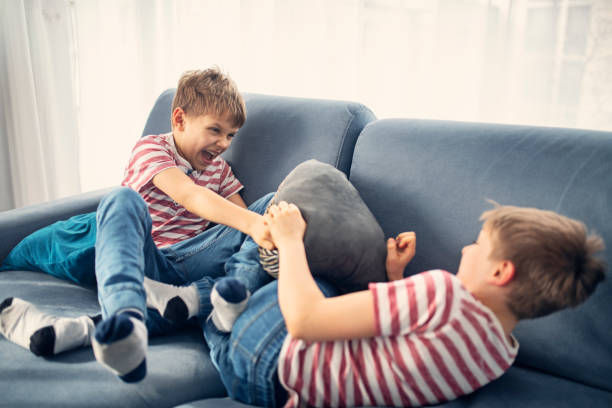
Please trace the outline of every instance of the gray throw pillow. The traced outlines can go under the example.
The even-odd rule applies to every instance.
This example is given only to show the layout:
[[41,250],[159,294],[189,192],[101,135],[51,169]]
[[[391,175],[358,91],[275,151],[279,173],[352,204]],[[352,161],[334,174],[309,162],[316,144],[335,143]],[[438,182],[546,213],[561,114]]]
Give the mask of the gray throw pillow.
[[[330,165],[314,160],[309,160],[300,164],[283,180],[271,202],[275,204],[283,200],[298,206],[307,224],[304,240],[308,263],[313,276],[326,279],[344,293],[366,289],[369,282],[387,281],[385,263],[387,251],[383,231],[375,218],[345,174]],[[276,253],[260,249],[261,264],[272,275],[278,272]]]

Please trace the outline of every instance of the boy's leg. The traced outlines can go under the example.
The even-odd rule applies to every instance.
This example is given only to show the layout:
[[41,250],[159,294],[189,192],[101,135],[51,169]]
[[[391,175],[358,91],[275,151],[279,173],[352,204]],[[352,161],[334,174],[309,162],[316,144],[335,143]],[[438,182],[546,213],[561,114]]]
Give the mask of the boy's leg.
[[196,316],[201,319],[207,318],[212,311],[211,296],[214,283],[226,277],[236,278],[251,294],[273,279],[264,271],[259,261],[258,245],[248,236],[239,251],[228,260],[225,265],[225,276],[215,278],[206,276],[196,281],[191,285],[178,287],[150,280],[145,278],[144,285],[147,292],[148,306],[155,309],[166,318],[173,321],[180,322]]
[[[10,341],[26,349],[39,356],[50,356],[74,349],[91,345],[91,337],[94,333],[96,324],[102,320],[101,314],[91,316],[65,317],[53,315],[39,310],[31,303],[21,299],[12,297],[4,299],[0,304],[0,334]],[[163,318],[155,309],[147,309],[146,325],[149,337],[167,333],[183,326]]]
[[[151,227],[152,223],[145,203],[136,191],[123,187],[115,190],[102,199],[97,211],[97,233],[95,261],[99,303],[104,321],[120,311],[128,309],[135,310],[144,316],[146,307],[146,300],[143,282],[146,261],[154,252],[155,246],[151,237]],[[160,271],[147,271],[155,275],[160,275]],[[156,265],[146,265],[149,268]]]
[[[233,228],[222,225],[217,225],[197,236],[161,250],[185,279],[185,283],[194,282],[204,277],[220,277],[226,275],[225,264],[234,254],[240,250],[246,240],[253,241],[247,235]],[[264,213],[274,193],[269,193],[252,203],[248,209],[259,214]]]
[[[140,278],[144,273],[155,280],[175,285],[185,284],[189,279],[175,264],[177,258],[186,273],[208,273],[214,276],[223,275],[215,270],[223,267],[224,262],[244,241],[245,235],[229,227],[217,226],[192,239],[163,250],[157,249],[150,235],[151,221],[145,204],[139,195],[127,188],[119,188],[108,195],[100,204],[98,215],[101,230],[98,234],[97,250],[93,251],[96,234],[95,213],[74,217],[61,228],[54,228],[55,243],[60,242],[59,249],[65,254],[79,252],[77,267],[65,268],[68,274],[62,277],[81,283],[96,284],[93,261],[96,253],[100,275],[105,277],[99,288],[100,304],[105,318],[109,318],[121,309],[139,310],[144,316],[144,311],[132,301],[119,306],[126,299],[139,297]],[[12,320],[19,321],[19,336],[13,335],[6,337],[25,347],[34,340],[33,353],[58,353],[65,350],[90,344],[88,331],[92,326],[92,319],[85,316],[81,318],[62,318],[38,312],[34,305],[27,307],[14,307],[6,309],[4,316],[6,321],[9,311]],[[159,335],[178,326],[162,317],[155,311],[149,310],[146,314],[146,325],[150,335]],[[273,194],[269,194],[251,205],[250,210],[263,213]],[[112,325],[103,325],[106,330],[117,330],[116,324],[129,332],[131,325],[129,321],[119,324],[114,317]],[[170,314],[165,316],[178,321],[182,320],[180,311],[170,308]],[[175,287],[166,285],[171,291],[163,294],[178,292],[182,294],[190,287]],[[192,303],[199,307],[199,299],[195,287],[191,287]],[[111,296],[111,311],[103,296],[114,291],[121,297]],[[155,299],[147,298],[147,306],[154,307],[154,301],[161,302],[159,296]],[[146,338],[146,330],[139,329]],[[106,341],[117,340],[106,336]],[[204,267],[200,268],[192,267],[199,264]],[[130,249],[122,243],[131,244]],[[42,346],[35,346],[42,341]],[[84,329],[75,330],[77,326]]]
[[[223,354],[227,353],[231,330],[236,319],[245,309],[250,296],[250,294],[241,282],[233,278],[221,278],[214,284],[211,296],[211,302],[213,306],[213,310],[211,314],[207,319],[203,319],[202,328],[209,326],[205,331],[207,342],[211,351],[212,360],[219,371],[217,355]],[[228,309],[231,311],[232,317],[231,321],[226,320],[223,315],[227,313]]]
[[[249,404],[261,406],[281,406],[286,402],[287,394],[279,382],[277,372],[279,354],[287,333],[286,327],[278,303],[278,281],[273,281],[263,287],[251,296],[245,311],[236,319],[230,334],[220,331],[211,317],[203,322],[204,335],[211,352],[211,358],[220,375],[230,397]],[[318,285],[326,297],[338,295],[337,289],[323,280],[317,279]]]
[[[273,280],[271,276],[264,270],[260,262],[258,249],[258,245],[249,237],[247,237],[240,248],[240,250],[230,257],[225,265],[225,276],[237,279],[245,286],[248,292],[252,294],[265,285]],[[210,301],[212,288],[216,280],[204,278],[193,283],[199,296],[198,318],[206,318],[212,312],[212,306]]]
[[222,380],[230,397],[244,403],[262,406],[279,406],[284,402],[281,397],[280,404],[275,405],[277,393],[283,395],[283,390],[277,380],[276,371],[279,353],[287,333],[278,303],[276,282],[272,282],[259,290],[249,300],[247,309],[238,318],[231,333],[220,331],[216,326],[212,318],[206,319],[203,323],[204,336],[210,349],[211,360],[219,372]]
[[[213,285],[219,277],[228,276],[235,277],[241,280],[252,294],[272,278],[264,271],[259,262],[258,246],[251,238],[240,232],[231,228],[223,226],[216,226],[213,234],[206,236],[207,232],[203,233],[202,239],[193,238],[163,251],[172,262],[179,274],[196,278],[193,285],[180,287],[174,287],[145,280],[145,287],[148,293],[147,298],[152,302],[148,305],[158,310],[161,315],[173,320],[180,321],[196,316],[206,319],[211,311],[210,296]],[[253,203],[248,209],[258,213],[263,214],[273,196],[271,192]],[[169,304],[173,310],[169,312]]]
[[[167,314],[167,301],[177,300],[179,304],[189,300],[189,296],[183,294],[191,288],[196,309],[200,301],[194,287],[172,286],[188,283],[190,270],[197,265],[204,265],[205,273],[214,273],[214,262],[207,264],[206,260],[220,261],[214,257],[220,247],[222,260],[225,247],[223,236],[230,235],[229,246],[238,245],[235,233],[214,232],[203,237],[195,237],[191,243],[182,243],[160,251],[151,238],[151,219],[145,203],[137,193],[127,188],[118,188],[102,200],[97,210],[98,230],[96,245],[96,274],[98,285],[98,294],[103,320],[96,328],[92,343],[97,360],[126,381],[139,381],[146,373],[145,351],[147,346],[147,327],[151,328],[158,334],[175,326],[160,318],[158,313],[146,313],[146,307],[165,302],[164,308],[156,307],[166,317],[175,317],[177,312]],[[145,296],[145,285],[162,287],[163,291],[156,291],[158,296]],[[126,362],[126,349],[130,350],[131,359]],[[189,315],[189,307],[186,312],[178,316]],[[176,301],[170,305],[176,309]],[[166,286],[155,281],[166,282]],[[143,322],[146,317],[147,326]],[[195,263],[197,259],[201,264]]]
[[225,277],[216,281],[211,294],[211,303],[213,307],[210,318],[217,329],[223,332],[230,333],[236,319],[246,308],[250,293],[243,283],[238,279],[230,277]]
[[[96,275],[98,287],[98,297],[102,312],[102,321],[96,327],[92,345],[97,360],[125,381],[129,382],[141,380],[146,374],[146,366],[147,330],[144,323],[146,312],[146,297],[143,283],[146,260],[152,256],[163,263],[163,257],[156,258],[159,253],[151,238],[151,221],[146,204],[136,192],[128,188],[119,188],[102,199],[97,212]],[[153,275],[159,275],[160,271],[156,269],[156,261],[147,267],[151,267]]]
[[214,279],[224,276],[224,265],[227,260],[234,252],[238,251],[244,240],[246,235],[235,229],[221,225],[217,225],[195,237],[162,249],[160,251],[178,275],[182,277],[182,282],[173,282],[163,275],[144,278],[144,287],[146,291],[147,306],[155,310],[162,316],[170,321],[181,322],[199,314],[199,298],[196,287],[190,284],[195,280],[202,280],[209,282],[208,286],[213,285]]
[[[152,277],[179,284],[184,282],[184,277],[179,274],[155,245],[150,234],[151,222],[146,205],[138,194],[126,188],[121,188],[114,191],[102,200],[98,213],[101,217],[98,246],[110,240],[110,245],[104,245],[102,250],[95,250],[96,236],[96,212],[75,217],[53,231],[54,242],[47,243],[49,260],[72,257],[70,267],[62,267],[61,271],[66,276],[59,276],[78,282],[96,284],[94,257],[98,253],[98,267],[102,278],[99,293],[101,308],[107,319],[121,309],[134,309],[145,315],[138,303],[119,304],[122,299],[111,296],[119,290],[126,289],[136,294],[129,295],[139,298],[138,287],[144,296],[141,282],[144,271]],[[99,316],[92,318],[85,316],[70,318],[55,316],[41,312],[32,305],[19,299],[8,299],[4,301],[0,322],[5,328],[0,332],[8,339],[30,350],[38,355],[49,355],[91,344],[91,336]],[[147,314],[147,326],[151,335],[163,334],[177,326],[154,312]],[[120,327],[129,329],[131,320],[127,319]],[[134,323],[146,338],[146,330],[142,330],[141,323]],[[114,326],[105,324],[105,331],[111,330]],[[106,296],[111,298],[110,311]],[[123,248],[124,254],[116,247]],[[84,261],[89,259],[91,265]],[[113,339],[118,337],[117,331]],[[86,243],[91,243],[91,249]]]
[[62,279],[89,286],[95,286],[95,272],[94,265],[96,233],[96,212],[73,216],[66,220],[56,222],[40,229],[27,236],[15,246],[3,261],[0,270],[26,270],[43,272]]

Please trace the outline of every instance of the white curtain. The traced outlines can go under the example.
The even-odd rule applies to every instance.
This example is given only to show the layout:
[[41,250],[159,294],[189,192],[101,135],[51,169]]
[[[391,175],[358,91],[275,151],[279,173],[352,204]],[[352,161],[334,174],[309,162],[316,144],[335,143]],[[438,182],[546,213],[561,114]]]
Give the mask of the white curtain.
[[7,150],[3,170],[11,172],[10,183],[6,181],[2,192],[6,203],[10,200],[17,207],[79,192],[81,188],[79,173],[79,158],[78,117],[75,101],[76,78],[71,9],[65,0],[40,0],[18,1],[9,0],[0,2],[0,17],[2,52],[2,72],[0,76],[4,145]]
[[[11,157],[12,182],[20,197],[15,204],[52,197],[77,189],[87,190],[119,184],[134,141],[139,137],[152,104],[161,91],[174,86],[183,70],[219,65],[228,72],[245,92],[360,101],[372,109],[379,118],[405,117],[606,129],[612,129],[612,30],[612,2],[608,0],[65,0],[38,1],[7,0],[2,2],[4,38],[12,51],[33,67],[28,68],[11,57],[2,83]],[[37,145],[39,153],[23,152]],[[44,190],[47,197],[33,196]]]

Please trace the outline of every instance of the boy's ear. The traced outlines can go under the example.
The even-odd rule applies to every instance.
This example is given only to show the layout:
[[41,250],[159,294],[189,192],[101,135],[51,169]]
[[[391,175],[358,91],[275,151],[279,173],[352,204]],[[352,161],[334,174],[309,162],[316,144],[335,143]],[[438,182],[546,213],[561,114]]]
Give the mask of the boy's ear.
[[182,131],[184,130],[185,122],[185,113],[183,109],[179,107],[176,107],[172,113],[172,123],[175,129]]
[[514,277],[515,273],[515,266],[511,261],[505,260],[503,261],[499,261],[496,268],[490,276],[489,282],[497,286],[502,286],[506,285],[512,281]]

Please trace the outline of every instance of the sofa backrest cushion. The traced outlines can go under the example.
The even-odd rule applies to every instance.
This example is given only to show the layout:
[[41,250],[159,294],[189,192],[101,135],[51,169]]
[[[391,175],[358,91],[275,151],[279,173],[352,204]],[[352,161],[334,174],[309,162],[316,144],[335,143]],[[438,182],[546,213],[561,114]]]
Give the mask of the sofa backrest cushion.
[[[591,229],[599,233],[608,245],[603,255],[609,265],[612,259],[612,133],[593,131],[403,119],[388,119],[370,123],[361,134],[355,148],[350,178],[388,237],[407,230],[415,230],[417,235],[417,254],[406,270],[407,275],[438,267],[456,273],[463,246],[474,241],[481,226],[478,218],[483,211],[492,207],[485,199],[491,199],[501,204],[527,206],[552,210],[582,221]],[[562,311],[543,318],[520,322],[514,332],[521,345],[516,363],[612,391],[612,335],[612,277],[608,277],[587,302],[577,308]]]
[[[274,96],[244,93],[244,97],[247,109],[247,119],[245,124],[236,135],[229,149],[222,155],[231,165],[235,175],[245,187],[241,194],[248,204],[265,194],[274,191],[286,175],[300,163],[309,159],[315,159],[332,165],[347,174],[356,140],[363,127],[376,117],[365,105],[351,102]],[[161,94],[155,104],[146,123],[143,135],[165,133],[171,131],[170,112],[175,89],[168,89]]]

